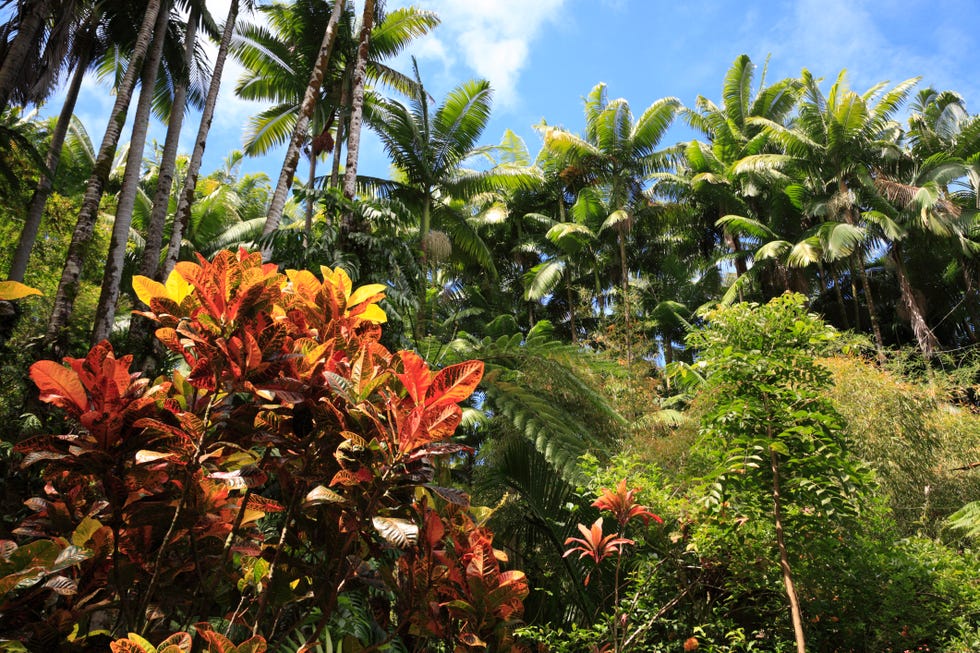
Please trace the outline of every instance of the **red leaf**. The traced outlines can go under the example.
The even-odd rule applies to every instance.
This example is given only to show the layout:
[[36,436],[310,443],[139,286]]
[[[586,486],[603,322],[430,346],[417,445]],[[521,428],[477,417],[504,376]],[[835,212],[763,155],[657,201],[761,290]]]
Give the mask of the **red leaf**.
[[88,397],[77,373],[56,362],[44,360],[35,363],[30,369],[30,376],[41,392],[40,399],[45,402],[64,408],[76,416],[88,409]]
[[473,360],[443,368],[433,379],[426,393],[425,403],[427,407],[432,407],[458,403],[469,397],[482,379],[484,368],[483,362]]
[[399,356],[403,366],[403,373],[397,375],[402,382],[414,404],[422,403],[432,381],[431,374],[424,360],[414,352],[408,351],[399,351]]

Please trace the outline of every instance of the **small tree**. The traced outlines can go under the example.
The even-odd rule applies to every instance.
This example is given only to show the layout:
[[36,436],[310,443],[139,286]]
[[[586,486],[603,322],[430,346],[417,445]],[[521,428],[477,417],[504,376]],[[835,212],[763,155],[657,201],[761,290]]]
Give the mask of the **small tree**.
[[705,372],[703,391],[713,404],[702,421],[702,443],[717,456],[708,496],[709,506],[739,512],[743,518],[770,513],[784,586],[790,605],[797,651],[806,651],[802,617],[785,540],[785,527],[817,522],[824,523],[832,516],[852,515],[858,510],[854,498],[863,476],[860,468],[845,452],[842,421],[823,392],[830,384],[830,373],[814,359],[817,349],[835,337],[837,333],[815,316],[806,312],[804,296],[786,294],[762,306],[744,303],[708,313],[708,327],[689,335],[688,344],[698,349]]

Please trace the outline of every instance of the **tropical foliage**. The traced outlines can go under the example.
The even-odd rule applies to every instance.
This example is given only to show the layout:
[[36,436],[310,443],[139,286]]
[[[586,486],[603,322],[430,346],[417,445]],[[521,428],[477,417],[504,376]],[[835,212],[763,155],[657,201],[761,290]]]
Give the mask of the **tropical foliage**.
[[[0,287],[0,475],[0,650],[229,651],[804,651],[973,650],[980,647],[977,476],[980,447],[977,390],[979,121],[956,91],[931,88],[915,79],[853,91],[843,70],[824,82],[813,72],[772,81],[742,54],[720,81],[720,96],[646,101],[642,112],[602,81],[586,93],[582,129],[540,122],[537,154],[513,132],[487,144],[494,92],[487,80],[459,80],[434,99],[411,52],[416,40],[439,28],[435,12],[374,2],[229,2],[225,17],[212,17],[205,2],[38,2],[13,2],[0,36]],[[259,107],[246,126],[246,142],[214,170],[200,170],[222,82]],[[113,111],[91,138],[74,113],[80,85],[94,72],[114,91]],[[357,174],[362,125],[375,133],[392,166],[387,177]],[[243,157],[289,145],[281,168],[243,174]],[[58,119],[41,120],[31,110],[63,82],[68,88]],[[202,108],[191,153],[179,152],[186,108]],[[168,125],[164,146],[143,147],[152,120]],[[236,85],[222,73],[229,54],[245,68]],[[696,137],[671,143],[672,125],[684,121]],[[218,44],[213,64],[202,56],[207,39]],[[308,163],[302,183],[294,179],[300,154]],[[119,117],[137,104],[131,132]]]

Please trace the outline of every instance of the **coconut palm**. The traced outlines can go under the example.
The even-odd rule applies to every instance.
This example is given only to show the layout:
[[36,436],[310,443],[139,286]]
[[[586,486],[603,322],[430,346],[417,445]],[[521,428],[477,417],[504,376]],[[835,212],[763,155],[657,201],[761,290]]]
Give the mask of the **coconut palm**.
[[[735,167],[739,173],[770,167],[792,172],[808,187],[812,200],[806,210],[809,215],[816,215],[818,210],[833,211],[835,219],[855,227],[862,227],[861,211],[877,194],[873,185],[874,172],[887,157],[898,158],[901,153],[899,138],[901,131],[893,116],[918,80],[909,79],[888,89],[885,83],[878,84],[862,94],[849,90],[846,81],[846,71],[842,71],[826,95],[820,90],[819,81],[805,68],[801,78],[804,90],[798,116],[792,127],[761,117],[750,118],[751,122],[763,128],[763,132],[780,144],[784,152],[780,154],[762,153],[746,157]],[[879,356],[883,357],[884,344],[878,315],[864,260],[865,246],[858,244],[851,256],[851,268],[860,280]]]
[[632,223],[649,203],[643,189],[646,180],[656,172],[665,169],[668,162],[668,152],[656,149],[682,106],[677,98],[663,98],[651,104],[635,122],[628,102],[624,99],[608,100],[605,84],[600,83],[592,89],[585,102],[585,136],[581,137],[561,128],[549,128],[545,134],[545,147],[565,165],[565,173],[581,186],[598,185],[602,187],[610,211],[599,231],[608,229],[615,232],[620,265],[619,276],[622,310],[627,332],[627,359],[632,359],[629,289],[628,241]]
[[[158,267],[154,276],[159,280],[166,278],[177,261],[184,232],[190,218],[190,211],[209,132],[213,119],[225,63],[229,52],[240,9],[240,0],[231,0],[219,44],[195,140],[195,144],[181,190],[179,194],[169,243],[164,260]],[[245,7],[250,7],[252,3],[247,1]]]

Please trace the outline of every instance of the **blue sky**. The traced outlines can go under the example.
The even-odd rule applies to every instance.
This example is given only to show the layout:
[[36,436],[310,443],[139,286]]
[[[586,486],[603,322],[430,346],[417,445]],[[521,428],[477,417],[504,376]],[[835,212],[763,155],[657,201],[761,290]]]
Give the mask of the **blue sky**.
[[[461,81],[479,76],[489,79],[495,91],[495,110],[483,141],[495,144],[508,127],[524,138],[533,155],[541,145],[533,126],[543,120],[578,132],[582,127],[582,98],[600,81],[607,83],[609,96],[626,98],[637,115],[659,97],[674,96],[690,106],[700,94],[718,102],[724,74],[738,55],[746,52],[760,67],[770,55],[768,80],[798,75],[803,67],[825,80],[825,89],[845,67],[851,87],[860,92],[880,81],[896,82],[922,75],[922,84],[961,92],[972,112],[980,111],[980,81],[975,68],[975,55],[980,49],[980,3],[970,0],[772,0],[768,1],[678,0],[388,0],[388,7],[412,4],[439,12],[443,23],[429,36],[417,42],[411,51],[418,59],[423,81],[436,100]],[[244,123],[260,106],[235,98],[232,90],[241,69],[235,63],[226,68],[221,100],[208,143],[203,173],[216,169],[227,152],[240,147]],[[102,136],[112,99],[106,86],[87,79],[76,111],[96,141]],[[385,176],[389,167],[377,139],[368,136],[359,169],[366,174]],[[284,153],[276,152],[260,159],[247,160],[243,170],[277,177]],[[181,150],[189,152],[197,126],[196,114],[186,120]],[[209,6],[218,21],[225,15],[229,0],[209,0]],[[690,137],[680,125],[665,138],[664,145]],[[43,111],[56,114],[61,102],[56,96]],[[156,124],[150,136],[162,142],[165,128]],[[395,67],[410,70],[407,55]]]

